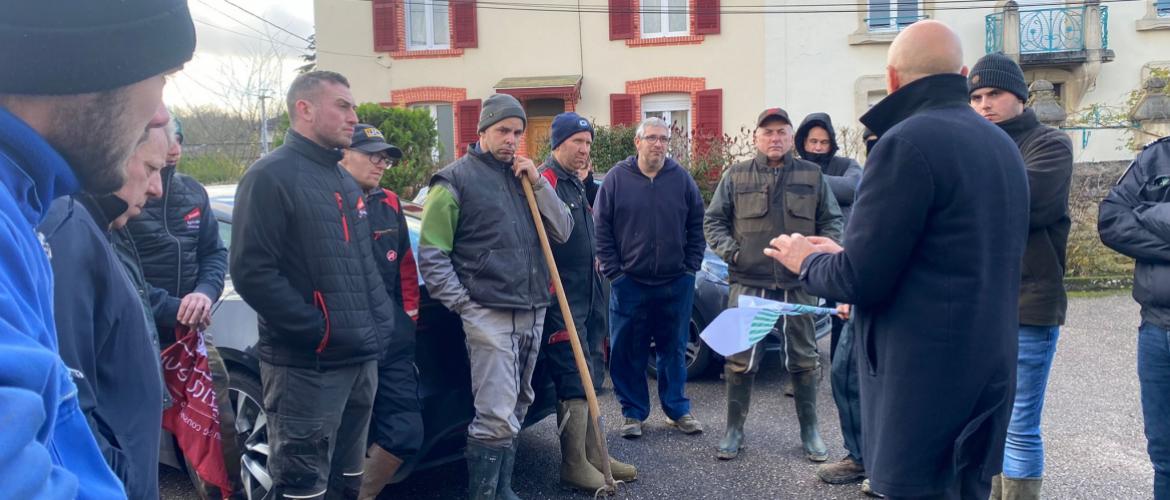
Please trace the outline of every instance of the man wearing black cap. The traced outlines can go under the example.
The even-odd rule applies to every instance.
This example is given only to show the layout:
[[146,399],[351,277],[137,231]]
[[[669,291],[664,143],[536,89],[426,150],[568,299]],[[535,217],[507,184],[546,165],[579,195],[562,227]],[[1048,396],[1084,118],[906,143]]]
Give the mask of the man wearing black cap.
[[526,115],[518,100],[507,94],[495,94],[484,101],[478,126],[479,139],[464,156],[433,175],[423,213],[419,249],[420,268],[430,296],[461,316],[469,359],[475,415],[468,429],[466,456],[469,472],[469,498],[517,498],[511,488],[517,436],[528,408],[535,396],[530,382],[537,359],[546,308],[550,305],[549,274],[519,177],[525,177],[532,183],[536,202],[551,240],[561,244],[569,239],[574,220],[545,177],[538,175],[532,160],[515,154],[526,125]]
[[0,420],[10,424],[0,436],[0,464],[0,482],[11,496],[55,498],[117,498],[123,490],[102,457],[79,408],[75,385],[58,355],[52,305],[52,276],[48,259],[52,249],[35,233],[54,199],[82,189],[105,195],[121,187],[127,159],[147,127],[160,127],[167,119],[161,100],[164,75],[182,66],[194,54],[195,32],[185,0],[132,0],[116,3],[52,0],[43,2],[7,2],[0,33],[0,117],[0,237],[6,242],[0,265],[0,333]]
[[1041,124],[1032,109],[1025,106],[1028,91],[1023,72],[1017,63],[1002,53],[991,53],[979,59],[968,76],[971,106],[974,110],[1006,132],[1019,147],[1027,171],[1029,191],[1029,232],[1023,262],[1019,302],[1019,344],[1015,398],[1005,446],[1002,478],[992,479],[992,498],[1035,499],[1040,497],[1044,463],[1044,454],[1040,426],[1047,381],[1067,307],[1067,298],[1063,283],[1067,242],[1071,224],[1068,205],[1073,164],[1073,153],[1070,138],[1058,129]]
[[394,334],[384,340],[384,348],[378,363],[378,381],[372,416],[362,482],[358,499],[373,499],[389,483],[400,466],[415,455],[423,440],[423,427],[414,359],[415,329],[419,305],[419,287],[417,271],[409,237],[409,230],[396,193],[379,186],[382,174],[404,156],[400,149],[387,143],[381,131],[371,125],[357,124],[350,147],[345,149],[341,165],[355,180],[365,194],[364,201],[359,201],[358,209],[367,211],[370,222],[372,253],[395,313]]
[[[573,216],[573,230],[567,242],[551,246],[584,354],[587,360],[593,347],[586,340],[586,334],[600,318],[593,314],[602,298],[601,282],[595,268],[596,251],[594,243],[595,231],[586,188],[581,179],[583,172],[587,172],[594,130],[589,121],[574,112],[558,114],[552,122],[550,133],[552,152],[540,170]],[[574,356],[564,317],[554,300],[546,313],[536,379],[552,378],[556,390],[558,402],[557,410],[561,450],[560,476],[562,484],[592,493],[605,486],[597,437],[593,434],[586,397]],[[628,482],[636,479],[638,473],[634,467],[610,458],[611,472],[615,479]]]
[[[763,250],[774,235],[794,232],[840,240],[844,220],[833,193],[817,164],[793,157],[793,127],[787,113],[782,108],[768,108],[758,116],[754,137],[758,153],[756,157],[730,166],[718,184],[705,216],[704,231],[708,244],[728,265],[730,286],[729,305],[735,306],[740,296],[755,296],[790,303],[817,305],[817,299],[801,289],[798,276],[765,255]],[[772,331],[783,340],[785,366],[793,376],[795,402],[804,451],[809,461],[820,462],[827,460],[827,449],[818,433],[816,399],[820,368],[813,318],[808,315],[780,317]],[[748,350],[728,357],[724,366],[728,403],[726,433],[719,446],[717,457],[724,460],[735,459],[744,442],[744,425],[750,404],[752,385],[764,353],[762,342]]]
[[316,498],[329,494],[356,496],[361,483],[366,440],[377,381],[377,362],[394,331],[395,320],[391,302],[374,260],[364,191],[339,165],[343,148],[350,147],[357,120],[347,78],[334,72],[316,71],[299,75],[291,85],[287,97],[291,126],[284,144],[252,165],[237,186],[229,270],[236,290],[257,313],[259,321],[257,353],[260,359],[262,389],[271,451],[268,462],[273,497]]

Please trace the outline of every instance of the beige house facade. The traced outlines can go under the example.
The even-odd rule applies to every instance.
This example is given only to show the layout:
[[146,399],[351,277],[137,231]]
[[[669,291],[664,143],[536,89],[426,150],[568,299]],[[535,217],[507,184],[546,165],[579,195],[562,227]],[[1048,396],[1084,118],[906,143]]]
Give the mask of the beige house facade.
[[1077,148],[1077,161],[1100,161],[1133,157],[1127,143],[1134,132],[1111,120],[1077,120],[1093,103],[1110,110],[1121,109],[1154,68],[1170,68],[1170,0],[1114,2],[1035,0],[1020,2],[943,2],[900,0],[857,0],[855,5],[773,0],[741,5],[712,0],[609,0],[605,2],[555,2],[450,0],[315,0],[319,67],[348,75],[358,101],[428,109],[437,120],[445,159],[456,155],[474,139],[480,100],[500,91],[520,98],[531,117],[527,148],[544,141],[552,115],[573,110],[601,124],[634,123],[647,116],[659,116],[694,135],[737,134],[765,107],[782,106],[797,120],[812,112],[829,112],[839,129],[859,130],[858,117],[885,95],[885,53],[897,31],[917,19],[932,18],[947,22],[961,34],[969,66],[988,50],[1002,50],[1020,61],[1029,79],[1042,78],[1052,81],[1071,119],[1065,125]]

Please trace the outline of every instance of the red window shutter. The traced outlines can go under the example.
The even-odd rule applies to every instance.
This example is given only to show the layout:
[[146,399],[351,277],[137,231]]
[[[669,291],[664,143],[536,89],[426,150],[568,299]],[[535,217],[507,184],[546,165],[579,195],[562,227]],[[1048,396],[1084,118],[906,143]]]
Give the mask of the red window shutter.
[[695,34],[699,35],[716,34],[720,33],[720,0],[695,0]]
[[626,125],[633,125],[637,120],[635,116],[634,101],[635,96],[628,94],[610,94],[611,114],[611,126]]
[[632,0],[609,0],[609,18],[610,40],[617,40],[632,39],[636,38],[635,34],[634,19],[634,10]]
[[456,157],[460,157],[465,153],[468,146],[478,141],[478,125],[481,106],[481,100],[477,99],[457,101],[455,111],[457,118],[456,129]]
[[373,23],[374,45],[375,52],[391,52],[399,50],[397,27],[397,20],[402,0],[373,0]]
[[696,152],[701,155],[706,153],[714,142],[722,139],[722,89],[711,89],[696,92],[696,99],[695,135],[696,139]]
[[452,42],[451,45],[454,48],[474,48],[478,47],[478,41],[476,11],[476,0],[453,0],[449,3],[453,24]]

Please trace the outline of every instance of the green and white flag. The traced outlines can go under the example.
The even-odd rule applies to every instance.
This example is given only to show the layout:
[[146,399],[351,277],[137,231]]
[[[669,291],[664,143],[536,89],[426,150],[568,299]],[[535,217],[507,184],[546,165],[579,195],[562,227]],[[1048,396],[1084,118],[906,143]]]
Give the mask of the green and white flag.
[[780,317],[786,315],[819,314],[836,314],[834,309],[787,303],[749,296],[740,296],[736,307],[725,310],[701,332],[701,338],[716,352],[726,357],[749,349],[769,334]]

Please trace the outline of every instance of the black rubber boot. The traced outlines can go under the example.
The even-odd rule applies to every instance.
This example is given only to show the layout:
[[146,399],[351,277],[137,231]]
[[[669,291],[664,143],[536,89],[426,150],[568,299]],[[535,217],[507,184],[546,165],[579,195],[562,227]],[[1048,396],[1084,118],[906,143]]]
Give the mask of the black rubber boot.
[[505,449],[488,446],[480,441],[468,438],[465,456],[468,467],[468,478],[469,482],[468,499],[473,500],[493,500],[497,498],[497,489],[501,466],[504,461]]
[[745,437],[743,428],[749,411],[754,374],[739,374],[726,369],[725,374],[727,397],[727,419],[725,435],[720,442],[717,454],[717,458],[721,460],[731,460],[736,458],[744,443]]
[[496,499],[501,500],[521,500],[511,488],[512,475],[515,462],[516,450],[518,443],[514,440],[512,446],[503,450],[503,458],[501,462],[497,484]]
[[804,450],[808,459],[814,462],[825,462],[828,458],[827,448],[819,435],[818,428],[816,409],[818,378],[818,370],[808,370],[793,374],[795,405],[801,432],[801,437]]

